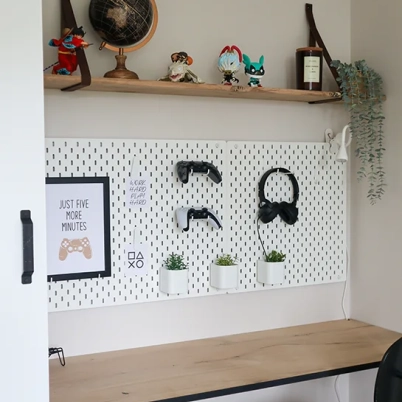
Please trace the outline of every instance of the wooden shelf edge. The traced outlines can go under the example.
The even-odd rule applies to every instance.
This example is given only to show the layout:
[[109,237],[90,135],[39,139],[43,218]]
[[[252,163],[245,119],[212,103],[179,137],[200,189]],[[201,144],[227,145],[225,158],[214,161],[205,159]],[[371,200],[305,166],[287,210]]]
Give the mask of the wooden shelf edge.
[[[323,103],[328,102],[341,101],[341,94],[338,92],[310,91],[289,89],[267,88],[251,88],[247,86],[229,86],[214,84],[204,84],[176,83],[157,81],[133,80],[102,78],[92,78],[92,85],[81,89],[87,91],[112,92],[123,93],[134,93],[185,96],[213,97],[220,98],[247,99],[299,102],[310,103]],[[57,89],[59,90],[80,83],[80,76],[70,76],[48,75],[44,75],[44,85],[45,89]]]

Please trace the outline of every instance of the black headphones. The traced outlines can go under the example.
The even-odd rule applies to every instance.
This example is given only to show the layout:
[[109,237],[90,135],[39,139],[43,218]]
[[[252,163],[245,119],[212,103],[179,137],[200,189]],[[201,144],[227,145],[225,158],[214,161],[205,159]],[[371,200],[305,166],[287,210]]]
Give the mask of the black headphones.
[[[286,169],[282,168],[275,168],[266,172],[262,177],[259,183],[259,209],[258,216],[261,221],[266,224],[272,221],[279,215],[285,223],[292,225],[296,223],[298,216],[298,209],[296,206],[299,196],[299,188],[298,183],[294,175]],[[265,186],[267,178],[274,173],[283,173],[287,175],[291,181],[293,186],[293,201],[290,203],[282,201],[283,202],[271,202],[265,198]]]

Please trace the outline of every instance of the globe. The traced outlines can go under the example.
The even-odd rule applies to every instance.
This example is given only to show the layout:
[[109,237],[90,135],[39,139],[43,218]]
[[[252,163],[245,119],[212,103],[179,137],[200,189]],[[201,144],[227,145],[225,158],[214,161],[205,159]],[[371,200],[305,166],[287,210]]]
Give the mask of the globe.
[[153,21],[153,8],[150,0],[91,0],[89,10],[89,16],[91,24],[102,40],[111,45],[118,47],[132,46],[143,40],[151,29]]
[[158,14],[155,0],[91,0],[89,7],[89,15],[90,21],[94,29],[103,41],[100,47],[100,51],[105,47],[110,50],[116,51],[119,53],[116,57],[117,63],[117,68],[107,73],[103,76],[110,78],[131,78],[138,79],[138,75],[135,73],[126,69],[125,64],[126,57],[123,53],[133,51],[145,46],[155,33],[158,20]]

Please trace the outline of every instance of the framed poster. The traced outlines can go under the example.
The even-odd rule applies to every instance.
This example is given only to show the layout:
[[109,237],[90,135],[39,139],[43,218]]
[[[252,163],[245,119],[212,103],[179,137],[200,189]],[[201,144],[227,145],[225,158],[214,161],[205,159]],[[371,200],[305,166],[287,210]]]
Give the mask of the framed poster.
[[46,178],[46,204],[47,226],[47,249],[48,281],[57,281],[111,276],[110,224],[109,177],[63,177],[59,178]]

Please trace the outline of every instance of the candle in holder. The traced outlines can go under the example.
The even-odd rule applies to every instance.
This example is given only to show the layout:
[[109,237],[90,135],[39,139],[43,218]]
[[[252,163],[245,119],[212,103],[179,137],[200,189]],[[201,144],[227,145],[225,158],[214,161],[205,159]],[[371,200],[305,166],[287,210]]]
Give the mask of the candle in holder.
[[321,48],[315,47],[305,47],[297,49],[296,54],[297,87],[297,89],[304,90],[312,90],[321,91],[322,89],[323,52]]

